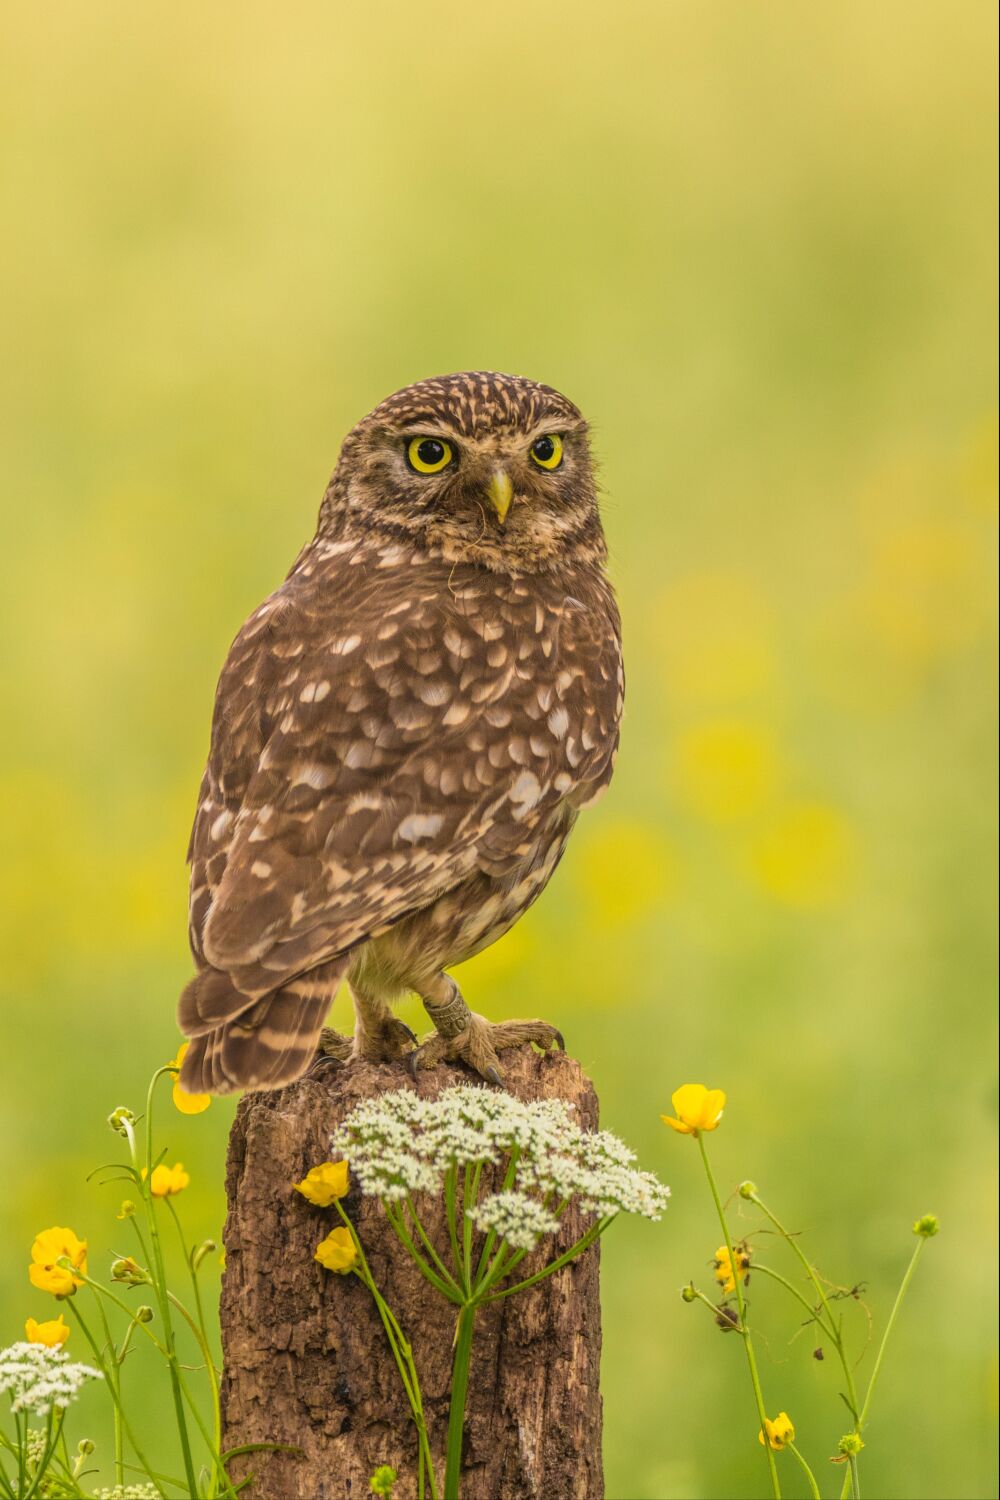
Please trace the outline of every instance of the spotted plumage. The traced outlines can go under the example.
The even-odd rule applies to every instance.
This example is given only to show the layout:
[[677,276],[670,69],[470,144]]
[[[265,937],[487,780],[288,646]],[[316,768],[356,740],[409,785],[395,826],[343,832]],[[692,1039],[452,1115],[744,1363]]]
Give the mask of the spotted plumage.
[[[358,1015],[352,1050],[369,1057],[400,1057],[411,1045],[390,1004],[408,990],[420,994],[439,1034],[415,1059],[429,1065],[440,1055],[462,1057],[486,1076],[499,1077],[498,1050],[526,1039],[551,1045],[554,1029],[538,1022],[492,1027],[470,1013],[444,970],[488,946],[519,918],[551,876],[579,810],[595,800],[611,779],[623,690],[617,609],[608,580],[585,424],[577,408],[552,389],[518,377],[472,373],[421,382],[385,400],[348,435],[321,508],[318,529],[279,589],[252,614],[232,645],[218,688],[211,744],[191,840],[190,940],[198,972],[180,998],[180,1026],[191,1039],[181,1082],[194,1091],[279,1086],[302,1073],[313,1058],[332,996],[346,977]],[[421,452],[448,459],[437,473],[416,472]],[[345,1056],[349,1045],[324,1032],[324,1051]]]

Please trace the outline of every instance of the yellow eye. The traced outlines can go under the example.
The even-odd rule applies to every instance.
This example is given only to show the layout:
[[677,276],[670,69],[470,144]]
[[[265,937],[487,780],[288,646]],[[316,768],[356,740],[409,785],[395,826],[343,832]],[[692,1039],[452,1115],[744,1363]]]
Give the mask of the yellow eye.
[[407,448],[407,460],[411,468],[419,473],[428,475],[440,472],[452,461],[453,451],[450,444],[437,438],[417,437],[410,441]]
[[532,459],[538,466],[550,471],[559,468],[563,458],[563,440],[558,434],[549,434],[537,438],[530,449]]

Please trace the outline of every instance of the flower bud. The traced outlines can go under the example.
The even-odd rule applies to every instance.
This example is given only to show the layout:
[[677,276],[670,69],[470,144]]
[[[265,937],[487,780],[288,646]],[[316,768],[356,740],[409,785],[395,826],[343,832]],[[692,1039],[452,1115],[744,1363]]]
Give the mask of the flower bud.
[[939,1222],[936,1216],[932,1214],[926,1214],[919,1218],[913,1225],[913,1233],[917,1236],[925,1239],[935,1236],[939,1231]]
[[123,1257],[114,1261],[110,1272],[112,1280],[134,1286],[146,1284],[150,1282],[149,1274],[131,1257]]
[[197,1270],[206,1255],[214,1251],[218,1248],[216,1242],[210,1239],[206,1239],[193,1253],[192,1258],[192,1265],[193,1269]]
[[687,1304],[697,1300],[697,1293],[692,1282],[682,1289],[681,1294],[682,1298]]
[[140,1305],[137,1309],[134,1316],[136,1321],[144,1324],[149,1323],[153,1320],[154,1314],[153,1309],[147,1305]]
[[91,1440],[87,1438],[82,1438],[77,1445],[77,1452],[83,1456],[88,1456],[95,1451],[95,1443]]
[[838,1451],[845,1456],[857,1455],[865,1445],[859,1434],[855,1432],[851,1432],[841,1437],[838,1446]]
[[741,1198],[749,1200],[754,1198],[757,1194],[757,1186],[752,1180],[746,1180],[739,1185],[738,1192]]
[[122,1201],[121,1206],[116,1218],[120,1220],[124,1220],[133,1217],[136,1212],[136,1204],[131,1200],[127,1199]]
[[135,1124],[135,1115],[128,1107],[121,1106],[116,1108],[107,1118],[107,1122],[111,1129],[122,1136],[127,1136],[128,1132],[125,1126]]

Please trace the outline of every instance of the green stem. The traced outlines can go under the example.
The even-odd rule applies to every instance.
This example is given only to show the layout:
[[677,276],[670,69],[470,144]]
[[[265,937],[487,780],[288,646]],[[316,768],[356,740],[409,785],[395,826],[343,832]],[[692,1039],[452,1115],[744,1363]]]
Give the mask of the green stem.
[[215,1452],[221,1454],[221,1420],[219,1378],[209,1344],[197,1272],[193,1258],[186,1245],[180,1220],[173,1203],[167,1198],[167,1204],[176,1227],[181,1248],[189,1267],[197,1319],[192,1320],[186,1309],[178,1302],[178,1307],[190,1324],[203,1354],[210,1387],[213,1407],[213,1426]]
[[[617,1215],[613,1215],[601,1220],[589,1230],[563,1254],[540,1271],[510,1287],[490,1293],[479,1300],[488,1302],[501,1299],[534,1285],[560,1269],[587,1249],[605,1230]],[[519,1252],[504,1269],[502,1274],[507,1274],[510,1268],[528,1252]]]
[[53,1415],[51,1411],[48,1416],[46,1447],[36,1467],[34,1476],[28,1489],[23,1492],[22,1500],[31,1500],[39,1491],[40,1483],[45,1477],[60,1435],[65,1414],[64,1410],[60,1408],[58,1417],[55,1422],[55,1428],[53,1432]]
[[456,1210],[457,1178],[457,1167],[453,1162],[446,1171],[444,1181],[444,1191],[446,1215],[454,1265],[457,1276],[461,1284],[465,1297],[469,1296],[471,1289],[465,1282],[463,1260],[460,1248],[457,1225]]
[[153,1074],[147,1093],[146,1116],[146,1175],[141,1182],[142,1196],[150,1233],[154,1270],[154,1286],[160,1309],[175,1413],[181,1445],[186,1479],[192,1496],[197,1494],[197,1486],[180,1382],[175,1340],[167,1289],[164,1261],[151,1191],[152,1161],[152,1110],[155,1085],[161,1074],[169,1073],[169,1068],[160,1068]]
[[[496,1237],[496,1230],[492,1228],[487,1233],[480,1255],[475,1275],[475,1291],[480,1290],[484,1269],[488,1263]],[[500,1190],[502,1192],[508,1191],[513,1185],[521,1150],[517,1147],[513,1147]]]
[[113,1370],[113,1379],[117,1398],[113,1407],[113,1420],[114,1462],[116,1483],[120,1488],[124,1488],[124,1449],[121,1416],[121,1362],[110,1329],[103,1303],[95,1294],[97,1304],[109,1352],[109,1376]]
[[867,1389],[864,1404],[858,1417],[857,1430],[860,1434],[867,1419],[877,1381],[880,1374],[888,1341],[926,1240],[922,1237],[919,1239],[901,1283],[881,1341]]
[[104,1375],[113,1401],[120,1415],[126,1437],[130,1443],[142,1468],[150,1480],[160,1489],[156,1476],[139,1446],[122,1407],[114,1384],[108,1380],[107,1368],[99,1347],[85,1320],[73,1300],[69,1306],[87,1340]]
[[855,1430],[860,1431],[858,1425],[858,1399],[852,1370],[845,1351],[841,1335],[836,1329],[836,1323],[823,1286],[814,1268],[802,1250],[796,1237],[791,1235],[777,1217],[757,1195],[753,1194],[750,1199],[765,1215],[793,1250],[815,1288],[828,1322],[833,1340],[839,1356],[847,1388],[848,1399],[851,1411],[855,1419]]
[[810,1321],[814,1322],[819,1328],[823,1332],[837,1344],[839,1337],[835,1329],[826,1323],[817,1311],[794,1285],[783,1276],[769,1267],[754,1260],[752,1270],[754,1274],[762,1274],[781,1284],[791,1295],[797,1299],[810,1315]]
[[456,1283],[449,1277],[446,1282],[434,1271],[417,1249],[406,1227],[400,1212],[393,1211],[388,1204],[383,1203],[387,1219],[405,1249],[425,1278],[443,1295],[450,1301],[458,1305],[462,1303],[462,1295]]
[[459,1312],[455,1341],[447,1439],[444,1500],[459,1500],[464,1419],[476,1306],[475,1304],[464,1304]]
[[444,1262],[436,1250],[423,1225],[411,1196],[407,1195],[406,1206],[418,1235],[433,1263],[443,1280],[452,1287],[456,1294],[461,1295],[461,1290],[449,1272]]
[[426,1468],[432,1500],[440,1500],[423,1409],[421,1388],[411,1347],[403,1334],[397,1319],[376,1286],[355,1227],[338,1200],[335,1205],[341,1220],[350,1233],[359,1261],[359,1276],[374,1299],[411,1409],[411,1413],[418,1436],[418,1495],[423,1496],[423,1473]]
[[468,1294],[472,1291],[472,1253],[473,1223],[469,1213],[477,1204],[479,1183],[482,1170],[482,1162],[477,1162],[474,1169],[470,1163],[466,1165],[464,1177],[464,1187],[462,1203],[462,1236],[464,1284]]
[[807,1461],[794,1444],[790,1441],[785,1444],[793,1454],[806,1475],[812,1500],[822,1500],[816,1479]]
[[772,1489],[775,1500],[781,1500],[781,1490],[773,1452],[766,1438],[766,1412],[751,1334],[746,1318],[745,1303],[733,1247],[732,1237],[706,1150],[703,1132],[699,1130],[696,1134],[704,1166],[729,1255],[730,1266],[733,1272],[740,1323],[759,1419],[759,1430],[765,1439],[764,1446]]

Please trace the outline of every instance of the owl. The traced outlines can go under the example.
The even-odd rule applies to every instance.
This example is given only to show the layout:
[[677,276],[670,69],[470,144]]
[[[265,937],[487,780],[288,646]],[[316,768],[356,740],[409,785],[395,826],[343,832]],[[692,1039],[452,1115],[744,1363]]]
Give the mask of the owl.
[[[555,1028],[541,1020],[490,1023],[470,1010],[449,970],[502,937],[539,895],[557,866],[578,814],[601,797],[613,773],[624,697],[619,617],[611,585],[585,421],[577,407],[555,390],[522,377],[476,372],[423,380],[385,399],[347,435],[320,509],[317,529],[279,588],[251,615],[233,643],[218,684],[210,746],[190,843],[190,941],[196,972],[179,999],[179,1026],[190,1040],[180,1078],[188,1091],[216,1093],[282,1087],[323,1057],[407,1060],[414,1070],[457,1059],[494,1084],[502,1080],[502,1051],[531,1041],[544,1049],[563,1043]],[[420,996],[434,1030],[422,1044],[393,1013],[393,1004],[409,992]],[[323,1025],[341,982],[348,983],[356,1014],[353,1039]]]

